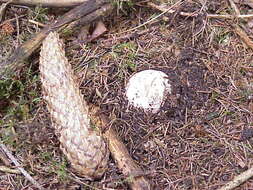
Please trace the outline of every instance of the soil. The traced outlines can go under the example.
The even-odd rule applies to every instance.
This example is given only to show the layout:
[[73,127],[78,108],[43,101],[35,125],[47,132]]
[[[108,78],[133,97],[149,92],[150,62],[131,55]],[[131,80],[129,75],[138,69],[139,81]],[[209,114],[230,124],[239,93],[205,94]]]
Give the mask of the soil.
[[[133,6],[128,5],[123,10],[119,9],[112,16],[102,19],[108,30],[106,34],[87,44],[79,44],[72,49],[73,42],[78,38],[77,34],[64,36],[66,47],[66,54],[75,71],[85,100],[100,107],[102,112],[106,114],[111,119],[113,127],[127,147],[131,156],[143,170],[146,176],[150,181],[154,189],[173,190],[181,189],[190,190],[213,190],[220,187],[237,175],[253,165],[253,132],[253,109],[252,50],[244,44],[240,37],[233,31],[232,24],[245,24],[245,20],[207,19],[206,14],[232,14],[229,2],[214,0],[201,5],[201,1],[183,1],[174,14],[165,14],[167,20],[162,17],[133,31],[131,29],[146,22],[160,11],[147,6],[145,1]],[[54,133],[44,101],[42,98],[37,104],[25,103],[29,106],[28,117],[24,120],[13,117],[15,133],[11,135],[15,143],[7,145],[20,161],[27,171],[33,174],[34,178],[47,189],[128,189],[126,179],[111,158],[107,171],[102,179],[97,181],[89,181],[75,175],[59,149],[59,143]],[[125,87],[128,79],[135,73],[146,69],[153,69],[165,72],[172,86],[172,94],[168,95],[159,113],[153,114],[132,107],[127,101],[125,95]],[[0,171],[0,189],[36,189],[23,176]],[[39,56],[36,52],[22,71],[31,71],[31,76],[39,76],[38,65]],[[8,114],[0,110],[0,116],[3,121],[0,127],[1,131],[6,133],[6,128],[9,124],[4,118]],[[10,107],[12,100],[18,98],[12,95],[13,98],[0,99],[0,107]],[[27,34],[32,25],[21,19],[20,24],[22,32]],[[251,179],[235,189],[253,189],[253,180]],[[19,7],[7,9],[7,19],[13,18],[11,14],[24,9]],[[189,12],[198,12],[197,16],[193,17],[181,16],[180,11]],[[250,6],[237,4],[239,9],[247,13],[251,11]],[[36,80],[36,90],[41,99],[40,83]],[[16,40],[17,32],[12,32],[8,38]],[[50,20],[56,16],[49,12],[45,20]],[[21,71],[17,79],[25,79]],[[27,90],[33,87],[29,83]],[[18,30],[13,23],[14,31]],[[131,33],[131,37],[123,37]]]

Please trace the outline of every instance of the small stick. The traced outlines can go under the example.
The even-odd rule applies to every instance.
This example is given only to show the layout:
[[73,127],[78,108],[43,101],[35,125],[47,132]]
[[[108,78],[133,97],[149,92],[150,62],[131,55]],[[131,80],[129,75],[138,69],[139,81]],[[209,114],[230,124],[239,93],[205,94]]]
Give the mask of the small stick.
[[92,121],[99,127],[100,127],[102,131],[106,131],[103,134],[104,138],[108,141],[108,145],[112,156],[115,161],[116,161],[118,167],[122,172],[125,176],[129,176],[133,178],[132,179],[127,181],[129,185],[132,190],[151,190],[151,186],[149,182],[145,177],[144,175],[136,176],[133,175],[136,174],[144,174],[142,170],[134,161],[131,157],[126,147],[122,141],[121,141],[116,132],[112,127],[109,127],[109,129],[105,129],[110,123],[109,118],[101,113],[99,112],[99,108],[95,106],[91,105],[89,110],[90,112]]
[[5,164],[3,165],[10,166],[11,166],[11,163],[6,156],[1,150],[0,153],[0,160]]
[[237,187],[252,177],[253,177],[253,167],[250,168],[244,172],[235,177],[234,178],[234,179],[219,189],[217,190],[231,190]]
[[231,19],[237,18],[246,19],[253,18],[253,14],[241,15],[237,15],[233,16],[235,15],[231,15],[225,14],[227,15],[212,14],[207,14],[207,18],[216,18]]
[[21,174],[20,170],[14,169],[9,168],[5,166],[0,166],[0,171],[3,172],[15,174]]
[[246,45],[252,49],[253,49],[253,41],[249,38],[247,34],[242,28],[237,25],[234,25],[234,31],[239,35]]
[[0,27],[6,24],[7,23],[14,21],[17,19],[27,16],[25,15],[22,15],[18,16],[14,18],[6,20],[1,23],[0,22]]
[[36,21],[30,19],[27,21],[33,24],[37,25],[41,27],[45,27],[46,25]]
[[[88,0],[11,0],[13,1],[12,4],[23,5],[30,6],[34,6],[41,5],[43,7],[73,7],[79,5],[83,3]],[[8,0],[0,0],[0,3],[8,2]]]
[[[109,144],[109,148],[111,152],[112,157],[113,157],[117,164],[119,169],[121,169],[124,175],[128,175],[132,173],[142,173],[142,169],[133,161],[127,149],[120,139],[119,138],[116,132],[112,127],[105,132],[104,137],[108,140]],[[128,181],[128,182],[132,190],[151,190],[151,186],[148,180],[143,176],[137,176],[132,178],[133,179]]]
[[12,154],[7,148],[4,144],[0,143],[0,147],[5,153],[18,169],[26,178],[28,180],[37,188],[41,190],[45,190],[44,189],[38,182],[34,180],[30,174],[24,170],[16,159]]

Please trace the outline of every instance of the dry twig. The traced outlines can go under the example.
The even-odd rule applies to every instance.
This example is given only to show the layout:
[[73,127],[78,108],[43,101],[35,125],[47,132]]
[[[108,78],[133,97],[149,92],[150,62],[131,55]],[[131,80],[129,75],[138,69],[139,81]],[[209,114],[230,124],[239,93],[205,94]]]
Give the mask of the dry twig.
[[224,15],[212,14],[207,14],[207,16],[206,14],[207,18],[214,18],[229,19],[236,19],[234,18],[246,19],[253,18],[253,14],[241,15],[227,15],[229,14]]
[[5,164],[3,165],[10,166],[11,166],[11,162],[10,162],[5,154],[1,151],[0,152],[0,160]]
[[253,177],[253,167],[250,168],[244,172],[237,176],[231,181],[219,189],[217,190],[231,190],[237,187],[252,177]]
[[45,27],[46,25],[36,21],[29,19],[28,22],[29,22],[36,25],[41,27]]
[[[12,0],[12,4],[24,5],[31,6],[36,6],[40,5],[44,7],[73,7],[79,5],[83,3],[88,0],[49,0],[51,1],[47,0]],[[8,2],[8,0],[0,0],[0,3]]]
[[26,16],[27,15],[21,15],[19,16],[18,16],[14,18],[6,20],[1,23],[0,22],[0,27],[6,24],[7,23],[11,22],[15,20]]
[[249,38],[247,34],[242,28],[237,25],[232,26],[234,27],[235,34],[236,33],[237,33],[247,46],[251,48],[253,51],[253,41]]
[[231,6],[234,10],[237,16],[240,15],[240,11],[233,0],[229,0],[229,2]]
[[[103,135],[108,142],[108,144],[111,154],[113,158],[116,162],[118,167],[122,172],[125,176],[129,176],[133,177],[131,180],[127,181],[132,190],[150,190],[151,186],[149,182],[142,174],[144,174],[142,170],[132,159],[127,149],[124,144],[119,138],[115,130],[111,127],[110,126],[108,130],[107,128]],[[106,116],[99,112],[99,108],[95,106],[90,106],[90,112],[92,121],[98,126],[102,128],[108,127],[109,123],[110,124],[109,120]]]
[[0,143],[0,147],[5,153],[18,169],[26,178],[28,180],[37,188],[41,190],[45,190],[44,189],[38,182],[34,180],[30,174],[23,169],[25,168],[21,167],[21,166],[17,160],[7,148],[3,143]]
[[0,166],[0,171],[3,172],[15,174],[21,174],[20,170],[14,169],[9,168],[5,166]]
[[6,1],[6,3],[3,3],[0,7],[0,21],[1,23],[4,17],[7,6],[11,3],[12,3],[13,0],[8,0],[10,1]]

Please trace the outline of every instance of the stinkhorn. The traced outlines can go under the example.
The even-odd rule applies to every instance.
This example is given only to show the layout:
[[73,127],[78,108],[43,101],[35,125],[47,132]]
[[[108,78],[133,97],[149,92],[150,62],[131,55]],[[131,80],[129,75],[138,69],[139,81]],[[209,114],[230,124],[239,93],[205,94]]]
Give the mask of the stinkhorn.
[[146,111],[154,113],[157,113],[160,109],[164,102],[168,94],[171,94],[171,86],[169,83],[168,76],[164,72],[155,70],[145,70],[135,74],[130,78],[128,83],[126,87],[126,96],[130,104],[134,106],[134,107],[141,108]]
[[63,153],[64,153],[77,173],[90,179],[100,178],[104,173],[107,167],[107,163],[109,158],[109,152],[107,144],[104,140],[98,129],[92,125],[89,116],[88,107],[81,94],[78,86],[75,80],[73,72],[70,64],[65,56],[65,54],[62,41],[59,39],[59,35],[55,32],[51,32],[44,41],[41,49],[40,60],[40,73],[44,95],[44,99],[46,100],[48,109],[52,118],[52,122],[57,132]]

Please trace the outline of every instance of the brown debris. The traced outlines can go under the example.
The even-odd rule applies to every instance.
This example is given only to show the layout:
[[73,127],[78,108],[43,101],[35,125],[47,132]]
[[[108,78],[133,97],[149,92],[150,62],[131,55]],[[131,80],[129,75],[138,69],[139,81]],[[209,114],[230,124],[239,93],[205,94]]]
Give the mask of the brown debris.
[[217,190],[232,190],[240,185],[252,177],[253,177],[253,167],[250,168],[244,172],[239,175],[234,177],[234,179],[221,188]]
[[12,35],[14,32],[15,31],[13,25],[12,26],[11,22],[7,22],[3,24],[0,28],[0,34],[3,35]]
[[233,27],[236,34],[238,34],[243,41],[249,48],[253,49],[253,41],[249,38],[247,34],[240,26],[236,25],[233,26],[235,27]]
[[241,136],[240,140],[243,141],[248,140],[253,137],[253,127],[246,127],[242,130],[241,135]]
[[78,39],[79,43],[86,43],[94,41],[96,39],[102,35],[107,31],[107,29],[103,22],[102,21],[98,21],[96,24],[95,28],[94,29],[90,35],[89,32],[90,27],[89,25],[82,27],[80,32],[78,36]]

